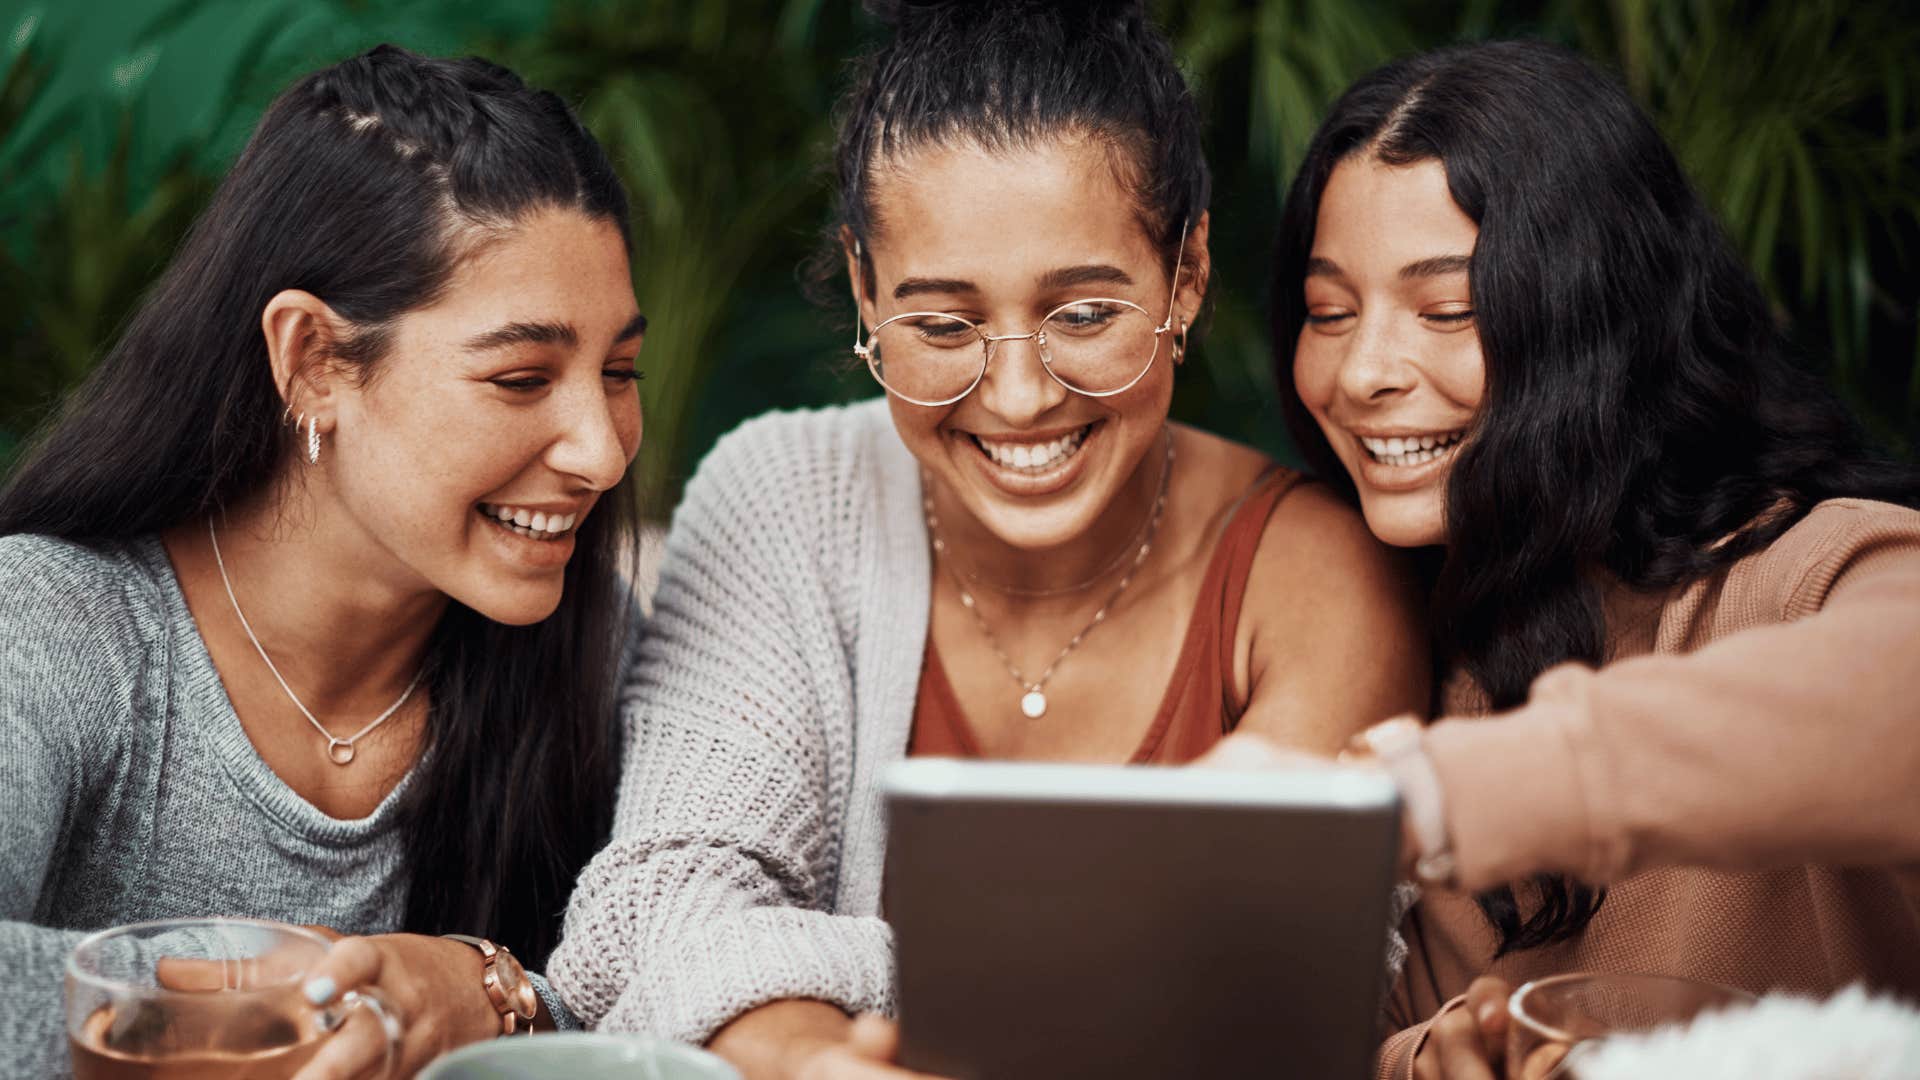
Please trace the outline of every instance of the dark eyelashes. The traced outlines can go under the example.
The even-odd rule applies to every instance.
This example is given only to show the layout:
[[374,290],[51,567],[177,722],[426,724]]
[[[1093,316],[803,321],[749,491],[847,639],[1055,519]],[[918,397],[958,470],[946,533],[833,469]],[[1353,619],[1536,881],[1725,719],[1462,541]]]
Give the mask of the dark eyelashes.
[[[1465,311],[1427,314],[1420,317],[1430,322],[1449,324],[1458,324],[1467,322],[1474,318],[1475,313],[1470,310]],[[1351,318],[1351,313],[1323,315],[1309,314],[1305,316],[1305,322],[1312,325],[1325,325]]]
[[[520,378],[490,380],[494,385],[510,391],[530,391],[539,389],[549,384],[550,380],[543,376],[531,376]],[[603,369],[603,378],[621,380],[631,383],[637,383],[645,378],[645,372],[635,369],[618,370]]]

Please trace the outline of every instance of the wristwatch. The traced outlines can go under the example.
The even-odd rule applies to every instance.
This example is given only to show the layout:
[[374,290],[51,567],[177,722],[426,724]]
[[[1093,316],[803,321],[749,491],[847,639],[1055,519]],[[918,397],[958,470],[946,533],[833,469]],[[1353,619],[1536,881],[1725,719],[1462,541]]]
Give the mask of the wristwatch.
[[483,961],[483,985],[493,1006],[502,1017],[502,1035],[512,1035],[523,1026],[530,1035],[539,1002],[535,988],[519,962],[509,950],[483,938],[460,934],[444,934],[443,937],[473,946],[480,951]]

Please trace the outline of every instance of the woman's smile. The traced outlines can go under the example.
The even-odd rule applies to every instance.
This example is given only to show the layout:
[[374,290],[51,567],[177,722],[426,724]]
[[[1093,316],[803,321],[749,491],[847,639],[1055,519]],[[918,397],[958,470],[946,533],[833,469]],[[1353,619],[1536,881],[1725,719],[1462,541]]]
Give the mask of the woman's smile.
[[957,430],[953,439],[961,455],[973,462],[975,472],[1000,492],[1016,497],[1036,497],[1054,494],[1071,486],[1085,471],[1090,460],[1089,448],[1098,446],[1105,421],[1096,421],[1074,428],[1038,433],[999,433],[992,436]]

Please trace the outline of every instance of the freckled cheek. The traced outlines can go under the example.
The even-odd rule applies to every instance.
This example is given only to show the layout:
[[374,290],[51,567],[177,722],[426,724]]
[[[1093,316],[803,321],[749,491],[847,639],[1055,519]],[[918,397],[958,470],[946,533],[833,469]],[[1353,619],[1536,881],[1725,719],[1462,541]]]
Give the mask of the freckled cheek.
[[1318,416],[1330,405],[1336,383],[1337,358],[1303,329],[1296,347],[1293,375],[1296,392],[1308,409]]
[[[1106,405],[1121,417],[1149,424],[1157,428],[1169,411],[1174,383],[1174,368],[1170,364],[1156,367],[1134,387],[1124,394],[1105,400]],[[1091,399],[1098,402],[1103,399]]]
[[635,394],[615,408],[613,419],[617,436],[624,451],[627,460],[630,464],[636,456],[643,440],[644,422],[643,410]]
[[1434,365],[1431,377],[1442,394],[1457,405],[1469,409],[1477,409],[1484,398],[1486,378],[1484,356],[1476,336],[1468,334],[1462,336],[1466,339],[1446,354],[1442,363]]
[[899,401],[889,395],[890,412],[896,431],[902,440],[910,449],[937,446],[943,439],[942,425],[969,400],[944,408],[929,408]]

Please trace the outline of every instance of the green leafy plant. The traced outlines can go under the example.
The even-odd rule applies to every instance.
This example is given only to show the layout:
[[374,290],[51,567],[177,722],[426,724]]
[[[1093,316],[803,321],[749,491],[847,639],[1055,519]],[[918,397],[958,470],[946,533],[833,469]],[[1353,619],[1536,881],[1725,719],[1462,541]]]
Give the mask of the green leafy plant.
[[[744,372],[744,382],[783,381],[783,369],[820,364],[824,354],[823,327],[796,317],[802,309],[790,279],[824,210],[824,191],[814,172],[829,132],[828,115],[842,52],[821,39],[851,37],[855,26],[845,13],[829,19],[820,0],[793,0],[767,5],[661,0],[635,12],[595,2],[563,5],[544,36],[498,43],[492,53],[536,84],[554,88],[571,101],[614,159],[634,201],[635,292],[651,322],[643,356],[646,427],[639,482],[651,512],[662,514],[677,500],[679,484],[703,445],[693,443],[703,405],[713,397],[762,398],[751,385],[715,385],[730,353],[763,355],[761,370]],[[769,281],[784,282],[779,297],[755,287]]]
[[[1519,3],[1476,0],[1437,15],[1429,5],[1315,0],[1194,0],[1162,6],[1188,65],[1207,89],[1220,191],[1215,212],[1216,261],[1228,275],[1264,276],[1262,240],[1273,232],[1266,198],[1280,200],[1321,112],[1347,83],[1380,61],[1409,49],[1498,36],[1535,36],[1566,43],[1619,73],[1671,142],[1777,304],[1780,321],[1881,442],[1907,457],[1920,450],[1920,296],[1914,284],[1920,245],[1920,65],[1920,22],[1899,3],[1754,3],[1735,0],[1549,0]],[[1248,399],[1269,366],[1253,283],[1228,277],[1233,294],[1220,300],[1203,391],[1195,408],[1215,427],[1257,442],[1263,434],[1236,429],[1251,414],[1270,422]]]
[[1920,447],[1920,297],[1913,285],[1920,219],[1920,22],[1896,5],[1821,3],[1740,4],[1727,0],[1687,0],[1675,3],[1615,0],[1603,21],[1584,14],[1565,18],[1574,41],[1590,53],[1613,57],[1629,86],[1651,111],[1750,263],[1776,300],[1782,323],[1813,352],[1831,359],[1831,379],[1878,436],[1910,455]]
[[[10,345],[0,356],[0,458],[88,368],[152,279],[269,99],[295,74],[388,39],[426,52],[488,54],[568,98],[608,148],[634,196],[636,293],[653,322],[644,356],[647,429],[639,467],[651,514],[664,514],[697,459],[718,435],[758,411],[873,394],[871,381],[845,363],[847,314],[819,313],[800,297],[794,276],[825,222],[831,108],[850,58],[878,31],[853,3],[815,0],[498,0],[485,6],[450,0],[118,0],[116,13],[45,5],[0,15],[6,58],[0,89],[0,314]],[[1920,450],[1920,334],[1913,262],[1920,243],[1920,139],[1915,135],[1920,24],[1894,0],[1764,3],[1712,0],[1471,0],[1449,9],[1405,0],[1161,0],[1152,5],[1197,83],[1211,130],[1215,304],[1198,356],[1180,372],[1175,415],[1283,454],[1266,329],[1268,259],[1278,209],[1307,140],[1327,105],[1357,75],[1396,54],[1458,40],[1531,34],[1574,46],[1619,72],[1668,135],[1776,301],[1780,319],[1884,443],[1909,456]]]

